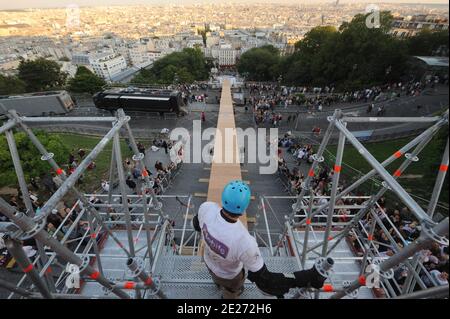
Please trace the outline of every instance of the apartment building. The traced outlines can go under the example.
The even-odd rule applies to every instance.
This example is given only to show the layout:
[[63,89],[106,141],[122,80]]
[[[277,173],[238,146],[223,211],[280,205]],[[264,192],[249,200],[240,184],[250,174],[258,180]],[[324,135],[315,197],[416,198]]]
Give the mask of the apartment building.
[[116,54],[108,54],[108,55],[96,58],[91,59],[90,64],[94,72],[99,76],[103,78],[108,81],[111,81],[113,77],[122,72],[127,68],[127,64],[125,59],[122,55]]
[[423,30],[427,29],[431,31],[435,31],[448,30],[449,24],[448,19],[439,17],[435,15],[414,15],[416,16],[402,17],[398,17],[393,21],[391,30],[390,31],[391,34],[398,37],[405,38],[414,36]]
[[236,64],[236,60],[237,52],[235,49],[233,49],[231,45],[222,45],[221,47],[220,45],[218,52],[218,56],[219,66],[232,66]]

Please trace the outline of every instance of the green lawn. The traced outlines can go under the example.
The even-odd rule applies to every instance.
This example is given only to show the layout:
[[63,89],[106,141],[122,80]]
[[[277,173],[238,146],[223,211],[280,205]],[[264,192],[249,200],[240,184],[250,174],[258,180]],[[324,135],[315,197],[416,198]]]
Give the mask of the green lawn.
[[[425,148],[419,155],[419,161],[412,163],[404,172],[398,181],[408,192],[415,196],[418,196],[426,199],[430,199],[434,184],[439,168],[444,150],[448,132],[449,131],[438,134]],[[345,149],[343,159],[344,163],[342,173],[344,178],[353,179],[359,174],[351,168],[353,168],[364,173],[369,172],[372,168],[367,162],[352,145],[348,144]],[[366,143],[365,145],[375,158],[381,162],[412,140],[412,138],[403,138],[401,139],[393,140],[376,143]],[[448,192],[449,188],[448,179],[448,174],[440,198],[440,202],[448,207],[449,196]],[[388,166],[387,170],[392,173],[399,167],[403,158],[395,161]],[[336,146],[331,146],[327,148],[327,154],[336,154]],[[333,162],[333,156],[326,156],[328,161]]]
[[[112,149],[112,140],[106,146],[102,152],[98,156],[95,160],[96,168],[92,170],[86,170],[86,173],[84,174],[83,183],[78,186],[82,191],[90,192],[97,189],[101,186],[101,179],[109,179],[109,171]],[[87,153],[93,149],[102,138],[96,137],[90,137],[81,135],[67,134],[62,134],[58,133],[57,135],[61,138],[64,143],[70,150],[74,150],[73,153],[76,157],[76,152],[81,148],[85,149]],[[127,157],[131,157],[132,153],[123,139],[121,142],[121,147],[123,159]]]

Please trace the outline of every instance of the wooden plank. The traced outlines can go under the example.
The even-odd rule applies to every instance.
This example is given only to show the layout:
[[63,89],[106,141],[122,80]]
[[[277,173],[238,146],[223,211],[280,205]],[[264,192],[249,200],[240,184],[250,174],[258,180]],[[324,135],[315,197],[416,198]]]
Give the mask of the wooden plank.
[[[233,136],[232,143],[225,143],[225,134],[227,129],[235,130],[235,120],[231,94],[231,85],[229,80],[224,80],[222,87],[220,107],[216,132],[216,137],[221,135],[222,139],[218,138],[215,139],[213,161],[212,159],[210,178],[208,192],[208,201],[219,203],[221,202],[221,194],[223,189],[226,184],[233,180],[241,180],[242,178],[240,164],[240,158],[236,135]],[[247,227],[246,213],[241,218],[241,222]]]
[[[198,181],[201,183],[209,183],[210,181],[210,179],[208,178],[200,178]],[[248,180],[244,180],[244,182],[250,185],[250,181]]]
[[207,193],[202,193],[196,192],[195,194],[194,192],[194,197],[196,197],[207,198]]
[[[197,192],[192,196],[202,198],[207,198],[208,196],[208,194],[207,193],[203,193]],[[251,198],[252,202],[253,201],[257,198],[256,197],[252,195]]]
[[250,223],[255,223],[256,222],[256,218],[254,217],[247,217],[247,222]]
[[[250,172],[246,169],[241,169],[241,173],[247,173]],[[211,167],[204,167],[203,169],[207,171],[211,171]]]

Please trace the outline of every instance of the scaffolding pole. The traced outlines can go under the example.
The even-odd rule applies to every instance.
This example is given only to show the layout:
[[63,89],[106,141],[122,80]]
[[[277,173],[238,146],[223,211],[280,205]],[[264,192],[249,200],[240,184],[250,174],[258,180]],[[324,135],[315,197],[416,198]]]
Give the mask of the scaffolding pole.
[[[23,201],[27,210],[27,214],[31,217],[35,217],[35,212],[31,201],[29,192],[25,178],[19,154],[15,140],[13,132],[11,130],[7,130],[5,134],[9,148],[14,167],[21,192]],[[38,241],[36,241],[36,246],[40,257],[37,263],[38,269],[42,270],[48,259],[45,253],[45,250],[42,244]],[[50,272],[46,271],[44,276],[47,287],[52,291],[50,292],[56,292],[55,284]]]
[[351,117],[343,116],[342,120],[349,123],[398,123],[431,123],[440,120],[440,117],[437,116],[433,117]]
[[57,204],[67,193],[72,188],[83,173],[90,164],[99,154],[106,146],[111,139],[113,138],[123,125],[125,120],[121,119],[115,123],[113,127],[84,159],[78,166],[73,173],[69,176],[67,178],[41,209],[41,216],[48,216],[51,212],[51,211]]
[[48,232],[44,230],[45,223],[36,223],[35,221],[24,214],[16,210],[0,197],[0,211],[20,228],[23,232],[24,236],[40,240],[43,244],[48,246],[59,256],[65,261],[78,266],[81,274],[84,274],[95,280],[109,291],[121,298],[130,299],[129,295],[116,287],[106,278],[99,273],[96,269],[89,265],[89,260],[88,259],[83,260],[54,238],[48,234]]
[[20,242],[15,239],[8,237],[5,241],[6,247],[11,254],[15,259],[20,267],[33,283],[36,288],[37,288],[44,298],[49,299],[54,299],[49,289],[43,279],[39,276],[39,272],[35,269],[31,261],[28,257],[24,251],[22,246]]
[[[47,151],[43,145],[29,127],[24,123],[20,119],[15,110],[9,110],[8,116],[17,122],[23,131],[25,132],[32,142],[42,155],[41,159],[46,160],[50,165],[55,172],[60,174],[61,179],[66,182],[67,176],[65,171],[61,169],[54,159],[52,154]],[[88,213],[92,213],[99,222],[103,223],[101,216],[93,206],[74,185],[71,189],[84,206],[87,209]],[[109,228],[110,227],[105,226],[105,230],[107,231],[109,236],[114,240],[121,250],[122,249],[130,258],[130,254]]]
[[[149,258],[149,266],[150,274],[152,268],[153,260],[152,241],[150,221],[149,210],[147,203],[147,191],[150,195],[151,199],[151,206],[163,219],[164,217],[162,211],[162,202],[159,202],[154,192],[153,186],[153,182],[150,180],[145,163],[145,154],[140,153],[130,127],[128,123],[125,123],[125,129],[130,140],[130,144],[134,154],[133,158],[138,164],[141,174],[144,179],[145,183],[145,187],[141,190],[143,202],[142,204],[143,210],[143,214],[144,226],[146,234],[147,246],[147,254]],[[125,118],[125,113],[121,109],[117,111],[118,118]]]
[[[348,233],[365,215],[370,209],[389,189],[388,187],[382,187],[379,191],[369,202],[366,207],[360,210],[353,219],[351,223],[339,234],[339,238],[337,240],[332,246],[329,251],[333,250]],[[433,136],[429,136],[423,140],[419,143],[411,154],[407,157],[405,159],[400,166],[394,173],[393,177],[394,181],[396,180],[413,161],[418,154],[422,151],[429,142]]]
[[141,280],[145,286],[145,287],[150,288],[162,299],[168,299],[165,295],[155,283],[153,279],[146,273],[143,263],[141,265],[139,262],[136,258],[129,258],[127,262],[127,265],[129,269],[133,272],[135,276]]
[[448,169],[449,161],[449,141],[447,140],[446,146],[441,163],[439,169],[438,175],[436,180],[432,194],[432,196],[427,210],[427,214],[431,217],[433,217],[441,192],[443,186],[445,181],[446,174]]
[[[449,219],[447,218],[432,228],[428,228],[428,224],[424,224],[424,228],[421,233],[421,234],[417,240],[411,244],[407,246],[391,257],[380,264],[379,269],[380,272],[386,272],[404,261],[418,252],[428,247],[437,240],[444,240],[443,236],[448,235],[449,229]],[[365,278],[360,277],[348,286],[345,292],[339,292],[331,296],[331,299],[339,299],[364,285]]]
[[[15,127],[17,123],[17,121],[13,120],[10,119],[9,121],[4,124],[0,127],[0,134],[2,134],[7,131]],[[1,106],[1,102],[0,104]]]
[[[135,258],[135,250],[132,229],[131,217],[128,205],[128,199],[127,195],[125,178],[122,159],[119,132],[115,132],[113,139],[113,148],[115,153],[117,172],[119,180],[119,188],[120,190],[125,220],[126,224],[126,228],[128,241],[128,246],[130,254],[130,258]],[[135,288],[136,297],[141,300],[141,294],[139,290]]]
[[335,206],[336,200],[336,196],[339,182],[340,174],[342,167],[342,160],[344,151],[345,143],[345,136],[342,132],[339,134],[338,149],[337,147],[336,161],[333,169],[334,171],[332,183],[332,187],[330,199],[330,207],[328,208],[328,212],[326,228],[324,234],[323,244],[322,251],[322,257],[326,257],[327,253],[328,243],[333,239],[330,235],[333,222],[333,217]]
[[31,297],[34,293],[20,287],[5,280],[0,278],[0,287],[7,290],[12,292],[23,297]]
[[262,209],[265,222],[268,239],[269,247],[270,252],[273,257],[274,252],[273,249],[273,245],[269,228],[268,223],[266,211],[265,206],[264,197],[261,197],[260,199],[261,203],[261,207]]
[[[386,167],[411,149],[425,139],[434,136],[442,126],[448,123],[448,119],[446,117],[442,117],[441,120],[423,132],[392,155],[380,164],[384,167]],[[336,201],[342,198],[371,178],[375,176],[378,172],[374,169],[363,176],[336,196]],[[328,202],[315,209],[314,213],[312,213],[311,218],[313,217],[323,210],[329,207],[330,202]],[[304,221],[295,224],[295,226],[299,226],[303,225]]]
[[109,176],[109,180],[108,199],[108,204],[111,205],[112,203],[113,185],[114,176],[115,168],[115,152],[114,147],[112,147],[111,154],[111,158]]
[[437,298],[448,298],[449,294],[449,284],[441,286],[435,287],[434,287],[415,292],[408,294],[402,295],[395,298],[396,299],[416,299]]
[[114,117],[20,117],[20,120],[26,123],[69,123],[98,122],[113,122],[118,119]]
[[369,255],[370,247],[373,243],[373,238],[375,230],[376,224],[377,224],[374,219],[371,223],[369,231],[367,238],[367,247],[365,242],[364,244],[363,242],[364,254],[363,259],[361,263],[361,266],[360,275],[363,275],[365,272],[366,264],[368,260]]
[[405,204],[416,217],[421,224],[426,223],[433,225],[435,224],[432,220],[426,213],[402,187],[370,153],[344,125],[344,124],[339,121],[335,121],[335,125],[338,130],[345,134],[347,138],[359,152],[378,173],[383,179],[397,195]]
[[314,201],[314,193],[312,189],[310,189],[309,194],[310,192],[309,201],[309,206],[307,210],[306,223],[306,225],[304,233],[304,239],[302,255],[301,262],[302,269],[304,269],[305,268],[307,253],[309,237],[310,230],[311,224],[311,217],[310,217],[312,213]]
[[100,255],[100,250],[97,243],[97,238],[99,234],[101,227],[102,226],[98,225],[98,229],[95,229],[94,223],[94,219],[92,218],[92,214],[88,213],[87,215],[89,228],[89,233],[90,241],[92,242],[93,248],[96,258],[95,262],[96,262],[100,274],[104,276],[104,273]]
[[135,257],[134,243],[133,238],[131,222],[131,218],[128,205],[128,200],[126,188],[125,178],[123,168],[121,152],[120,145],[120,139],[118,133],[115,133],[113,141],[113,147],[115,152],[116,164],[119,181],[119,188],[120,190],[122,203],[124,211],[124,215],[126,223],[127,234],[130,257]]
[[293,219],[296,212],[298,211],[307,190],[309,190],[309,185],[312,178],[314,176],[314,172],[319,163],[323,161],[323,153],[330,139],[335,125],[334,123],[341,115],[341,110],[335,110],[334,115],[329,118],[329,125],[323,139],[321,143],[318,152],[314,156],[314,160],[310,167],[308,173],[304,182],[304,186],[301,190],[297,198],[296,202],[293,206],[293,211],[290,217],[289,215],[289,220]]

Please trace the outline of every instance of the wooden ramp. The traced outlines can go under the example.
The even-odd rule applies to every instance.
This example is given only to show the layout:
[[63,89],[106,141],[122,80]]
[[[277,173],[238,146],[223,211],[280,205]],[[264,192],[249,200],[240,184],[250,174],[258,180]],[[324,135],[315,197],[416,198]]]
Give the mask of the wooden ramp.
[[[239,150],[236,133],[235,120],[231,92],[230,80],[224,80],[222,87],[220,107],[214,145],[214,154],[211,167],[207,200],[221,204],[221,194],[224,187],[227,183],[233,180],[242,180],[241,174]],[[241,221],[247,227],[247,220],[246,215],[242,215]],[[235,134],[229,134],[226,139],[226,130]]]

